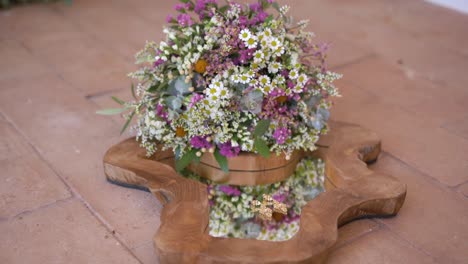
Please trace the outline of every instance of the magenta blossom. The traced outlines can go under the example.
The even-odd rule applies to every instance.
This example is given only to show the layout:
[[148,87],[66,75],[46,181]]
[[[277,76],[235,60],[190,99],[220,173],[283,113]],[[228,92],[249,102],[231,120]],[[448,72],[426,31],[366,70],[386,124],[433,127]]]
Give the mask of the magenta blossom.
[[227,195],[232,196],[240,196],[241,194],[241,193],[236,187],[227,185],[222,185],[218,187],[220,191],[221,191]]
[[172,23],[174,21],[174,17],[172,15],[168,15],[166,18],[166,22],[168,23]]
[[288,139],[291,134],[291,132],[288,128],[284,127],[279,127],[274,131],[273,136],[278,144],[280,144],[280,145],[285,143],[286,139]]
[[195,148],[204,148],[208,149],[212,147],[211,143],[207,141],[207,140],[205,137],[195,136],[193,137],[192,137],[190,141],[191,145]]
[[159,103],[156,107],[156,111],[155,111],[157,116],[161,117],[163,119],[167,122],[169,122],[168,115],[168,113],[164,110],[164,106],[160,104]]
[[238,155],[240,151],[240,149],[238,146],[234,147],[232,145],[230,141],[219,145],[218,145],[220,152],[220,154],[226,157],[234,157]]
[[185,5],[183,4],[176,4],[174,8],[176,11],[181,11],[185,9]]
[[194,93],[190,100],[189,108],[191,108],[197,103],[203,99],[205,97],[202,94]]
[[179,24],[179,25],[184,26],[192,26],[193,24],[193,22],[190,16],[191,15],[185,14],[180,14],[177,16],[177,20]]

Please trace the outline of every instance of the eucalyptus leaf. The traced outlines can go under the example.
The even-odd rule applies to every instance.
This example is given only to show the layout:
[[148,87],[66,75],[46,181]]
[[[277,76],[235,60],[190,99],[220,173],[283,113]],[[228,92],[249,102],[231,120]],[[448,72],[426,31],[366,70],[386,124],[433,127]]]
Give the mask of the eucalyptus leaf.
[[175,96],[182,95],[184,95],[190,93],[189,89],[191,85],[190,81],[189,83],[187,83],[185,82],[186,76],[180,76],[170,82],[169,85],[168,89],[169,93]]
[[319,117],[317,117],[313,119],[308,122],[308,125],[313,127],[313,128],[317,130],[321,130],[324,126],[323,120]]
[[192,149],[184,154],[181,158],[175,161],[175,166],[177,171],[180,172],[189,165],[196,156],[197,149]]
[[308,99],[306,103],[309,109],[315,109],[315,108],[319,103],[321,99],[321,97],[319,96],[313,96],[309,99]]
[[220,166],[220,167],[225,173],[229,172],[228,161],[226,157],[222,155],[221,154],[217,148],[214,153],[214,156]]
[[128,110],[127,108],[111,108],[109,109],[105,109],[96,111],[97,114],[104,115],[114,115],[122,113]]
[[257,114],[261,112],[263,100],[263,93],[258,90],[254,90],[242,96],[241,101],[241,109],[244,111],[248,111],[254,114]]
[[263,119],[258,122],[256,127],[255,128],[253,135],[256,137],[260,137],[264,135],[266,133],[270,126],[270,120],[266,119]]
[[266,158],[270,156],[270,150],[266,142],[262,139],[258,137],[254,139],[254,146],[257,151],[261,156],[266,157]]
[[176,111],[180,109],[182,106],[182,101],[179,97],[175,96],[170,96],[166,98],[165,97],[165,102],[167,106],[171,109]]
[[330,113],[328,109],[323,108],[319,108],[317,111],[317,115],[321,117],[322,120],[327,121],[329,119],[330,115]]

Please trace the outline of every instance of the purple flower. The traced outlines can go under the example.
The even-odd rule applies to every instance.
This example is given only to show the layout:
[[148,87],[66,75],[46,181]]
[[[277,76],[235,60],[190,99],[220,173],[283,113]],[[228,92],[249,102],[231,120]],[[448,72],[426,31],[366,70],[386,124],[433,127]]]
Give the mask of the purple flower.
[[271,197],[275,200],[281,203],[284,203],[286,200],[288,196],[288,194],[284,193],[279,193],[275,194]]
[[206,1],[204,0],[197,0],[196,4],[195,2],[194,12],[198,13],[196,14],[201,14],[206,8]]
[[183,4],[176,4],[174,8],[176,11],[181,11],[185,9],[185,5]]
[[239,19],[239,26],[242,28],[244,28],[248,26],[248,22],[249,22],[248,18],[245,16],[240,16]]
[[156,107],[156,115],[160,117],[166,121],[167,122],[169,122],[168,117],[168,113],[164,110],[164,106],[160,104],[159,103]]
[[193,136],[190,141],[191,145],[195,148],[207,148],[207,149],[212,147],[211,143],[208,142],[205,137],[197,136]]
[[188,10],[193,10],[193,4],[189,2],[185,4],[184,8]]
[[180,14],[177,16],[177,20],[179,24],[179,25],[184,26],[192,26],[193,24],[193,22],[190,16],[191,15],[185,14]]
[[168,23],[172,23],[174,19],[175,18],[171,15],[168,15],[166,18],[166,22]]
[[238,155],[240,151],[240,149],[238,146],[234,147],[232,145],[230,140],[229,142],[228,142],[221,144],[218,145],[220,152],[220,154],[226,157],[234,157]]
[[274,131],[273,136],[278,144],[284,144],[287,138],[291,135],[291,131],[288,128],[284,127],[279,127]]
[[157,67],[165,62],[164,60],[160,59],[159,59],[153,63],[153,67]]
[[262,8],[262,7],[261,3],[257,2],[258,3],[253,3],[249,5],[250,9],[255,12],[259,12]]
[[191,98],[190,105],[189,103],[189,108],[192,108],[193,106],[204,98],[204,96],[200,94],[196,93],[195,92]]
[[218,187],[220,191],[221,191],[227,195],[232,196],[240,196],[241,194],[241,193],[236,187],[227,185],[221,185]]
[[239,59],[241,63],[245,63],[250,60],[253,56],[253,54],[256,49],[246,49],[244,50],[240,50],[239,52],[240,56]]

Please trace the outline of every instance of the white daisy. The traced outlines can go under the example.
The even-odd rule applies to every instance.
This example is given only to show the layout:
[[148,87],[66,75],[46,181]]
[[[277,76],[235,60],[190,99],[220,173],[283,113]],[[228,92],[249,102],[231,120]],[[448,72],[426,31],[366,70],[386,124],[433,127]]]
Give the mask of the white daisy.
[[280,75],[278,75],[275,79],[275,80],[277,83],[278,84],[283,84],[285,83],[285,79],[284,76]]
[[270,78],[267,76],[266,75],[262,75],[258,80],[259,80],[260,85],[264,87],[265,86],[270,84]]
[[274,63],[270,63],[268,69],[269,73],[277,73],[280,69],[281,71],[282,65],[278,62],[272,62]]
[[254,61],[256,62],[260,62],[262,61],[264,57],[264,53],[260,50],[256,51],[253,55]]
[[293,88],[293,92],[296,93],[301,93],[303,90],[303,86],[299,84],[298,84]]
[[265,85],[261,88],[261,91],[265,94],[269,94],[273,89],[273,87],[269,84]]
[[274,51],[281,47],[282,46],[278,38],[273,37],[271,38],[270,39],[268,43],[269,48]]
[[242,74],[240,77],[240,83],[246,84],[250,82],[251,78],[250,76],[246,74]]
[[303,74],[299,75],[298,80],[297,78],[298,83],[303,84],[301,85],[305,85],[305,83],[309,80],[307,76],[308,75]]
[[256,48],[257,46],[257,38],[255,36],[251,36],[246,40],[244,41],[245,45],[250,49]]
[[246,41],[252,36],[251,31],[250,33],[249,29],[244,29],[240,32],[239,37],[241,40]]
[[234,74],[233,76],[232,74],[231,81],[235,83],[239,83],[240,81],[240,76],[236,74]]
[[299,74],[298,75],[298,71],[295,69],[294,69],[290,71],[289,76],[290,79],[297,79]]

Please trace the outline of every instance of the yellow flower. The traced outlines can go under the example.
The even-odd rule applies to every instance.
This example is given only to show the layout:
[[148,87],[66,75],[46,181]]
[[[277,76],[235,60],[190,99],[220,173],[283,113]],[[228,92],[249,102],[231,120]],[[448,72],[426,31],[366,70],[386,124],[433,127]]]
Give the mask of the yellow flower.
[[194,68],[195,66],[195,72],[198,72],[196,73],[202,74],[206,72],[206,68],[208,63],[206,60],[202,59],[201,59],[196,62]]
[[186,135],[186,131],[181,127],[177,127],[176,130],[176,136],[180,137],[184,137]]

